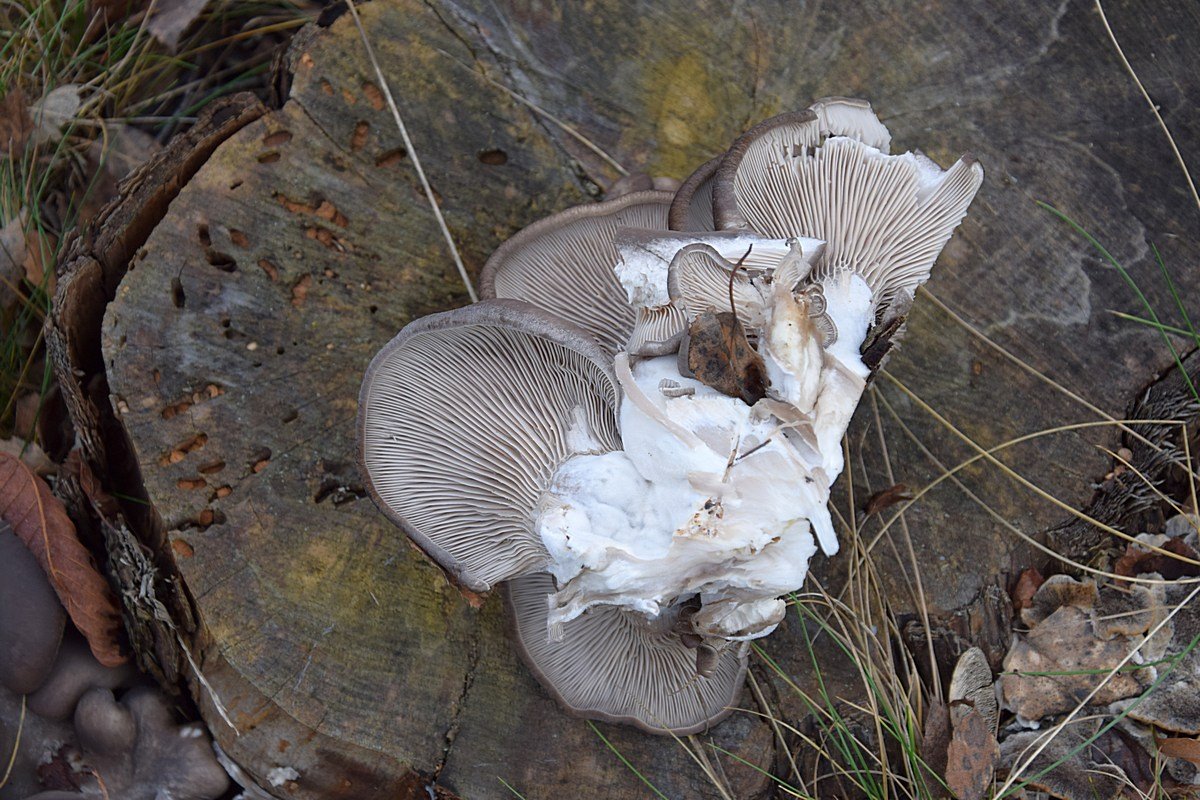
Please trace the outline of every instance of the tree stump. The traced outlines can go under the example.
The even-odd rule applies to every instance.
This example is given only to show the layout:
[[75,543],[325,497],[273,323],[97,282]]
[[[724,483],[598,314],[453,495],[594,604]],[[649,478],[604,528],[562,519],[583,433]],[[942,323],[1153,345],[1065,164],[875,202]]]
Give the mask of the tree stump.
[[[131,622],[134,641],[164,677],[183,672],[223,751],[280,798],[371,797],[510,797],[502,780],[528,796],[644,797],[648,790],[586,723],[564,716],[515,658],[497,598],[465,598],[367,501],[353,458],[356,391],[369,358],[409,320],[466,300],[350,14],[302,31],[287,56],[288,99],[271,112],[239,100],[166,155],[174,171],[144,172],[100,235],[77,246],[61,282],[51,341],[92,465],[110,470],[110,483],[149,502],[125,507],[155,561],[162,609]],[[919,147],[943,165],[970,149],[987,170],[984,188],[911,315],[907,339],[855,420],[842,514],[856,520],[867,495],[898,482],[918,488],[976,452],[921,404],[985,448],[1054,425],[1097,419],[1096,413],[1000,354],[958,322],[951,309],[1032,367],[1116,418],[1137,389],[1171,360],[1156,333],[1107,314],[1109,308],[1137,311],[1125,283],[1080,237],[1033,201],[1049,201],[1097,233],[1125,267],[1150,276],[1149,239],[1158,244],[1185,296],[1197,289],[1195,215],[1177,166],[1088,3],[966,1],[884,9],[866,0],[820,5],[625,1],[600,5],[375,0],[359,12],[465,261],[474,275],[499,242],[540,216],[598,197],[619,175],[589,142],[632,171],[682,178],[756,121],[831,93],[871,98],[901,150]],[[978,504],[1032,535],[1067,515],[980,461],[926,495],[876,546],[890,603],[901,614],[918,610],[910,547],[934,621],[960,617],[963,638],[978,635],[989,587],[1029,560],[1021,543]],[[1189,5],[1134,2],[1110,9],[1113,24],[1186,154],[1200,133],[1186,111],[1200,99],[1190,49],[1200,25]],[[1109,460],[1092,445],[1116,441],[1116,430],[1097,428],[1060,434],[1001,452],[1003,462],[1071,507],[1083,504]],[[778,742],[755,714],[739,712],[699,739],[733,797],[771,797]],[[595,727],[667,797],[718,797],[712,782],[678,742],[611,725]],[[795,675],[806,672],[798,626],[786,624],[764,644]],[[769,695],[797,720],[804,707],[767,671],[754,668]],[[1147,277],[1146,293],[1164,309],[1170,294]]]

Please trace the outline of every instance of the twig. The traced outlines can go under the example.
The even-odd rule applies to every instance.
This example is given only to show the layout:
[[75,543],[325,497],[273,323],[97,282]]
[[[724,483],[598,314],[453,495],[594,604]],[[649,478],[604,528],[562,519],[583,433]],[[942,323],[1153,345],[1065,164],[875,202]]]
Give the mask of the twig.
[[345,0],[364,45],[368,58],[379,81],[385,98],[423,188],[439,227],[446,241],[451,254],[471,301],[476,303],[479,298],[471,282],[454,241],[441,212],[430,184],[422,167],[415,148],[405,126],[387,81],[380,66],[361,21],[354,0]]

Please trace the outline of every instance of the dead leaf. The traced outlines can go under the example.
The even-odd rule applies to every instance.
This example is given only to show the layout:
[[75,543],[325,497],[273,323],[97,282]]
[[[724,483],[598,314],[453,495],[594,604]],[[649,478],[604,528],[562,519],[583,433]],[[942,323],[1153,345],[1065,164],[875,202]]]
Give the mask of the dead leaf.
[[1000,755],[1000,750],[989,723],[977,710],[972,709],[956,727],[948,749],[946,775],[946,782],[952,793],[960,800],[982,800],[988,793]]
[[41,287],[52,297],[55,289],[55,271],[58,240],[53,235],[35,230],[27,230],[25,238],[26,246],[26,255],[23,263],[24,277],[31,285]]
[[21,461],[6,454],[0,454],[0,515],[30,550],[45,571],[73,622],[87,640],[92,653],[101,664],[112,667],[125,663],[128,659],[120,651],[121,619],[112,590],[93,562],[90,554],[78,540],[75,529],[62,504],[51,492],[49,486]]
[[31,106],[28,113],[36,126],[36,142],[53,142],[60,138],[64,127],[74,120],[82,104],[82,87],[77,84],[67,84],[55,88]]
[[1027,568],[1021,572],[1011,595],[1014,613],[1019,614],[1024,609],[1030,607],[1033,597],[1045,580],[1039,571],[1035,568]]
[[56,470],[55,465],[37,444],[19,437],[15,437],[7,439],[0,439],[0,454],[4,454],[20,460],[38,475],[42,476],[54,474]]
[[16,301],[18,284],[24,275],[24,263],[27,256],[27,249],[24,229],[28,218],[26,211],[23,209],[0,229],[0,308],[8,306],[11,301]]
[[113,520],[120,511],[119,505],[115,499],[105,491],[101,483],[85,460],[80,449],[76,448],[68,453],[63,465],[63,470],[76,478],[84,494],[89,500],[99,515],[107,520]]
[[173,54],[176,50],[180,39],[185,31],[207,7],[209,0],[160,0],[154,7],[154,12],[147,24],[148,31]]
[[922,763],[933,775],[926,780],[926,786],[936,797],[945,795],[938,778],[944,775],[947,764],[947,751],[950,743],[951,729],[948,707],[945,702],[935,697],[931,699],[925,718],[920,754]]
[[106,124],[106,145],[102,154],[106,171],[118,182],[160,150],[161,146],[153,136],[133,126],[110,122]]
[[1077,721],[1049,737],[1046,731],[1026,731],[1008,735],[1001,749],[1002,765],[1010,772],[1018,766],[1024,766],[1017,779],[1027,784],[1028,796],[1035,790],[1051,797],[1069,800],[1092,800],[1130,796],[1121,792],[1133,778],[1124,774],[1120,766],[1110,760],[1106,751],[1092,742],[1105,720],[1102,716]]
[[1106,640],[1097,639],[1089,611],[1072,604],[1059,608],[1015,641],[1005,658],[1000,683],[1005,706],[1024,719],[1033,721],[1069,711],[1084,697],[1096,690],[1091,703],[1103,705],[1138,694],[1150,684],[1154,674],[1148,669],[1117,673],[1108,679],[1106,674],[1124,660],[1133,644],[1129,636],[1118,635]]
[[912,500],[912,494],[905,484],[899,483],[871,495],[866,502],[864,509],[865,515],[869,516],[880,512],[886,508],[903,501]]
[[1176,758],[1185,760],[1200,767],[1200,740],[1196,739],[1180,737],[1172,737],[1155,740],[1159,753],[1170,758]]
[[23,92],[18,88],[12,88],[0,101],[0,154],[6,155],[22,152],[29,135],[34,128],[28,113],[28,102]]
[[690,325],[680,352],[682,357],[686,352],[685,365],[689,373],[703,383],[728,396],[740,398],[749,405],[753,405],[766,396],[766,368],[761,357],[748,342],[742,325],[733,312],[716,312],[708,311],[697,316]]
[[0,295],[6,290],[14,291],[22,278],[35,286],[44,286],[53,294],[53,283],[43,283],[48,279],[53,280],[57,241],[53,236],[41,232],[31,223],[26,209],[22,209],[0,229]]
[[1180,538],[1173,538],[1164,541],[1160,548],[1181,558],[1177,558],[1161,553],[1147,550],[1132,544],[1128,545],[1126,551],[1116,562],[1113,570],[1116,574],[1127,577],[1150,573],[1159,573],[1165,580],[1177,580],[1184,577],[1200,577],[1200,566],[1180,559],[1198,560],[1196,552]]

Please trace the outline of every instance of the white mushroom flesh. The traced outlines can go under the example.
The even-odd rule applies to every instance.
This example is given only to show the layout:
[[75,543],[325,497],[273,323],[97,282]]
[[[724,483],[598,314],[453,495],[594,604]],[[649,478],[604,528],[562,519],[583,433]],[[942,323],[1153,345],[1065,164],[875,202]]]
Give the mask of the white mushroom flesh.
[[[548,552],[558,591],[550,597],[549,628],[551,637],[593,605],[617,605],[653,618],[679,600],[699,593],[703,606],[693,623],[701,635],[736,641],[769,634],[783,617],[781,597],[800,588],[818,544],[828,554],[838,549],[827,505],[830,485],[842,468],[841,441],[869,374],[858,353],[876,308],[868,284],[854,272],[827,277],[821,287],[839,336],[828,348],[822,347],[821,334],[809,320],[808,300],[784,283],[772,283],[768,276],[790,250],[785,242],[746,235],[735,240],[695,238],[736,259],[752,246],[765,279],[755,281],[768,320],[754,338],[768,366],[769,398],[753,406],[679,373],[675,355],[631,361],[625,353],[618,354],[614,370],[622,390],[619,418],[624,449],[598,455],[579,453],[561,464],[538,506],[535,527]],[[666,269],[673,253],[644,250],[638,269],[618,271],[631,295],[647,304],[665,296]]]

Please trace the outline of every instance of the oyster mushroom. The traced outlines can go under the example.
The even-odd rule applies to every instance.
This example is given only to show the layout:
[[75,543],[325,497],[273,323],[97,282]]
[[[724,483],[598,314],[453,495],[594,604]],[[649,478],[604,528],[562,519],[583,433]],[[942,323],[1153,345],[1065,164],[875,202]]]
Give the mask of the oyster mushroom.
[[708,675],[697,674],[697,646],[677,634],[680,607],[653,619],[615,606],[601,606],[563,625],[560,640],[548,635],[546,598],[556,590],[551,575],[540,573],[512,580],[504,588],[518,650],[532,672],[564,707],[577,715],[634,725],[655,734],[670,731],[680,735],[700,732],[730,714],[742,687],[746,669],[745,644],[733,644],[718,652]]
[[[376,503],[461,584],[478,592],[505,580],[521,653],[544,685],[573,712],[659,731],[699,731],[727,714],[741,684],[747,641],[770,634],[785,615],[781,597],[799,588],[817,547],[832,555],[839,547],[826,503],[843,461],[840,442],[871,372],[861,353],[872,324],[902,311],[979,186],[981,170],[966,160],[945,173],[920,155],[888,156],[888,133],[864,102],[832,98],[758,126],[686,181],[675,196],[670,222],[703,230],[665,231],[666,200],[660,193],[635,193],[604,204],[566,211],[519,233],[490,259],[483,279],[485,296],[506,297],[412,323],[375,358],[366,374],[359,404],[360,460]],[[732,366],[734,339],[740,352],[762,367],[750,392]],[[691,368],[706,346],[715,372]]]
[[619,394],[607,354],[587,332],[528,303],[511,300],[485,300],[473,306],[424,318],[410,325],[374,358],[366,374],[359,398],[359,458],[374,500],[394,522],[401,526],[420,547],[469,590],[486,592],[495,582],[546,569],[550,555],[529,522],[559,465],[577,453],[603,453],[620,449],[615,414]]
[[125,800],[212,800],[223,795],[230,784],[228,776],[215,757],[208,734],[196,723],[176,725],[169,705],[162,693],[147,687],[131,689],[118,703],[108,689],[92,689],[81,698],[75,712],[75,729],[80,748],[79,759],[85,767],[83,794],[55,791],[35,795],[31,800],[76,800],[83,797],[107,797]]
[[920,152],[888,155],[889,136],[865,103],[833,98],[817,102],[808,110],[779,116],[757,125],[736,141],[713,177],[714,220],[719,230],[752,230],[769,237],[809,236],[827,242],[815,271],[820,278],[850,271],[862,276],[872,291],[874,307],[882,311],[926,281],[936,258],[963,217],[982,181],[982,167],[968,154],[945,171]]
[[29,694],[41,686],[57,655],[65,624],[65,613],[46,575],[34,557],[4,521],[0,520],[0,684],[17,694]]
[[482,297],[526,300],[588,331],[611,353],[623,349],[633,325],[634,314],[625,299],[611,267],[617,257],[613,239],[619,226],[666,230],[667,214],[673,197],[672,193],[654,190],[634,192],[606,202],[567,209],[528,226],[502,244],[486,262],[480,279]]

